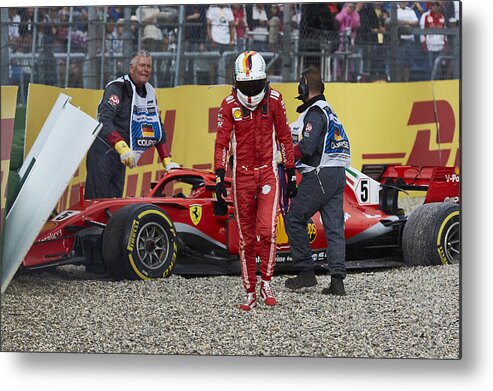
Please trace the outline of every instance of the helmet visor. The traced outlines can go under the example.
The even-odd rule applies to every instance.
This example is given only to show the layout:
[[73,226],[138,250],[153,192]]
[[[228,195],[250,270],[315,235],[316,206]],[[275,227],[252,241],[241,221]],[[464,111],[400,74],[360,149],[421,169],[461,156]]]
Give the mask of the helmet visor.
[[262,80],[242,81],[237,81],[236,84],[237,88],[245,95],[250,97],[255,96],[261,93],[265,87],[266,85],[266,79],[260,79]]

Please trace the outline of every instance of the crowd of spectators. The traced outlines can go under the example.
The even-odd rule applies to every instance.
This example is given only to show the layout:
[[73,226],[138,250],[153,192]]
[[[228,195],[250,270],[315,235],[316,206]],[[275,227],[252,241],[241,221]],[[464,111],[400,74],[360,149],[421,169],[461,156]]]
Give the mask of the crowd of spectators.
[[[37,47],[46,46],[50,46],[54,52],[66,52],[67,48],[68,35],[69,27],[70,7],[40,7],[37,11],[37,20],[35,20],[35,8],[31,7],[25,8],[14,8],[10,7],[8,10],[9,18],[9,42],[12,52],[30,53],[32,49],[35,26],[37,30],[36,39],[35,43]],[[85,50],[87,43],[88,12],[87,7],[73,7],[72,27],[72,50]]]
[[[449,47],[446,35],[431,34],[425,35],[416,35],[412,33],[412,28],[437,29],[455,28],[459,26],[459,1],[417,2],[402,1],[397,3],[398,43],[396,53],[389,53],[392,27],[391,20],[393,2],[370,2],[324,3],[303,4],[301,8],[300,39],[300,51],[311,52],[319,52],[324,49],[335,54],[333,61],[340,63],[339,73],[332,77],[341,78],[342,62],[352,60],[349,66],[349,80],[354,81],[361,80],[362,77],[371,80],[390,80],[390,64],[394,59],[398,67],[394,81],[412,81],[411,70],[414,70],[415,79],[426,80],[431,78],[434,62],[440,54],[446,54]],[[305,57],[306,65],[320,66],[321,56]],[[451,61],[441,67],[443,77],[451,76]],[[318,39],[322,35],[322,40]]]
[[[335,53],[333,61],[347,61],[352,58],[349,75],[353,81],[365,77],[374,80],[389,79],[391,12],[392,2],[350,2],[346,3],[310,3],[290,4],[290,29],[292,36],[297,38],[296,50],[303,53],[303,66],[321,67],[321,52]],[[202,52],[218,51],[220,55],[226,52],[237,53],[247,49],[278,54],[284,30],[284,4],[185,5],[184,52]],[[9,44],[11,53],[30,53],[34,50],[51,62],[55,55],[59,73],[58,80],[43,80],[51,84],[63,84],[61,80],[66,71],[64,59],[56,53],[67,53],[69,40],[71,53],[87,53],[89,6],[72,7],[38,7],[36,14],[34,8],[9,8]],[[95,7],[98,24],[97,52],[111,58],[110,77],[123,72],[124,27],[127,22],[131,25],[132,51],[140,48],[160,53],[177,51],[178,25],[178,6],[152,6],[133,6],[130,21],[124,20],[124,6]],[[399,47],[396,53],[399,70],[395,81],[412,81],[411,70],[419,68],[430,75],[433,65],[440,54],[446,52],[449,45],[446,35],[417,35],[410,32],[414,28],[445,28],[457,27],[459,18],[458,1],[440,1],[436,2],[399,2],[397,9]],[[187,71],[199,83],[216,83],[219,63],[200,56],[195,56],[185,62]],[[82,62],[72,61],[70,72],[71,86],[81,86]],[[170,74],[172,63],[171,57],[162,57],[154,64],[156,71]],[[270,72],[280,72],[280,66],[272,66]],[[418,67],[416,58],[422,60]]]

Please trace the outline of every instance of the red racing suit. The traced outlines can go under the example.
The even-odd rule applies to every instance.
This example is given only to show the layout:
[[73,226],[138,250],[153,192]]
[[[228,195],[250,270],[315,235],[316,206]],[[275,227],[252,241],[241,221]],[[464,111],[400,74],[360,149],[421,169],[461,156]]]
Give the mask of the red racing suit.
[[243,286],[247,292],[255,292],[257,280],[256,273],[256,256],[259,255],[261,276],[264,281],[270,281],[274,271],[276,255],[277,225],[279,210],[279,185],[276,158],[276,152],[280,150],[286,169],[295,167],[291,135],[282,95],[269,87],[264,98],[254,111],[249,110],[240,104],[234,89],[230,95],[224,99],[218,114],[218,126],[215,144],[214,169],[226,169],[228,153],[231,144],[233,159],[233,197],[239,233],[239,247]]

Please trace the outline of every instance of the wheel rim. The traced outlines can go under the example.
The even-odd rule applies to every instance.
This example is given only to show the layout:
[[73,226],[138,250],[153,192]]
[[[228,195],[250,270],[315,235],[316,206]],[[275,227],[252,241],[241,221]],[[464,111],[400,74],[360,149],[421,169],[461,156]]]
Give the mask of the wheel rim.
[[445,236],[444,245],[445,243],[445,254],[447,259],[450,264],[458,264],[460,261],[460,226],[459,222],[454,222],[447,230]]
[[162,226],[154,222],[149,222],[141,228],[137,237],[137,252],[140,262],[146,267],[153,270],[158,269],[165,263],[170,249],[169,242],[169,238],[167,233]]

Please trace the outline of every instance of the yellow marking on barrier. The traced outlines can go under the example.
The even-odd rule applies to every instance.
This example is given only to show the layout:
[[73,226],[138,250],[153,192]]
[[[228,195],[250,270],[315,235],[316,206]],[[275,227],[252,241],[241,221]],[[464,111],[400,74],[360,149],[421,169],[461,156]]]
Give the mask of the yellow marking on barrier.
[[[406,164],[415,141],[418,131],[431,127],[429,150],[439,149],[436,143],[436,131],[433,124],[407,126],[407,122],[414,103],[432,99],[431,92],[434,88],[436,100],[446,100],[452,107],[456,124],[452,143],[447,143],[446,148],[452,150],[445,165],[453,167],[456,157],[456,152],[459,147],[460,123],[460,105],[459,80],[444,80],[431,82],[391,83],[332,83],[331,105],[346,128],[351,130],[349,137],[358,141],[352,148],[352,167],[359,167],[367,163],[385,163],[384,159],[364,159],[363,154],[378,154],[405,153],[405,157],[391,160],[395,163]],[[210,152],[214,147],[216,133],[205,131],[213,108],[217,109],[222,99],[230,93],[231,87],[226,85],[213,87],[188,85],[178,88],[160,88],[156,90],[157,99],[167,112],[172,113],[173,123],[169,125],[173,130],[172,154],[174,159],[185,167],[191,167],[196,164],[213,164],[213,157]],[[73,97],[73,104],[88,114],[95,117],[103,91],[72,88],[66,90],[62,88],[37,84],[30,84],[29,89],[26,122],[26,153],[28,153],[59,94],[64,93]],[[151,173],[153,181],[159,177],[162,167],[156,150],[154,148],[152,163],[144,164],[127,171],[127,175],[138,175],[139,179],[136,186],[136,195],[149,192],[147,188],[142,189],[142,179],[145,173]],[[276,83],[272,85],[284,96],[296,96],[298,82]],[[86,176],[86,163],[82,160],[77,175],[70,181],[70,188],[84,183]],[[287,115],[291,122],[298,117],[296,99],[285,101]],[[70,195],[63,200],[64,204],[58,208],[62,210],[70,208]],[[196,111],[194,116],[187,115],[191,106]],[[385,110],[386,116],[374,116],[380,110]],[[356,107],[359,115],[353,115]],[[401,137],[394,137],[397,131]],[[15,100],[11,107],[15,110]],[[124,194],[127,194],[127,182]],[[378,140],[386,140],[385,144]]]
[[0,108],[0,115],[1,119],[14,119],[16,110],[16,103],[18,91],[18,86],[0,86],[1,93]]

